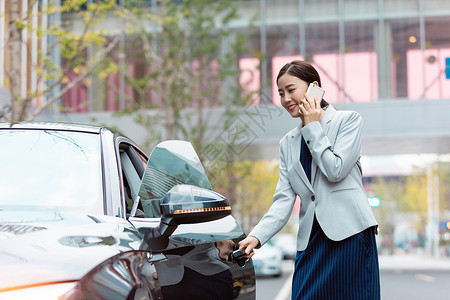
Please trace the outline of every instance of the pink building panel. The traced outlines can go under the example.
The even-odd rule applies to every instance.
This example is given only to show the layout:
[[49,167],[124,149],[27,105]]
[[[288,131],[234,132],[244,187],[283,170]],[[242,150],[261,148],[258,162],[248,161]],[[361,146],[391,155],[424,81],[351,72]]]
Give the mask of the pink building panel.
[[322,86],[326,91],[324,98],[330,103],[341,102],[364,102],[375,101],[378,97],[377,61],[375,52],[360,52],[356,53],[347,53],[343,55],[342,66],[339,54],[321,54],[313,56],[314,61],[322,80]]
[[260,60],[256,58],[242,58],[239,60],[240,76],[239,81],[243,91],[244,96],[251,94],[253,94],[249,100],[249,105],[256,105],[260,104],[259,89],[260,91],[260,69],[259,71]]
[[429,49],[424,51],[424,53],[420,50],[409,50],[407,53],[407,67],[408,98],[412,100],[423,99],[429,99],[450,98],[450,79],[445,79],[445,61],[446,57],[450,57],[450,49]]
[[313,56],[314,65],[320,76],[322,88],[325,90],[324,99],[331,104],[339,102],[342,102],[342,97],[340,96],[339,89],[340,89],[339,85],[342,84],[339,79],[340,74],[339,73],[339,56],[336,54],[319,54]]
[[355,102],[363,102],[376,101],[378,98],[377,57],[375,52],[362,52],[358,53],[348,53],[344,55],[344,74],[345,78],[344,83],[345,88],[350,98]]
[[[63,95],[62,100],[64,107],[67,112],[88,112],[89,103],[88,90],[85,84],[79,83],[69,90]],[[70,82],[76,79],[78,75],[73,72],[69,72],[67,76]]]
[[[322,86],[325,90],[325,94],[324,99],[331,103],[344,102],[362,102],[375,101],[378,97],[377,60],[375,52],[361,52],[357,53],[345,53],[342,60],[343,66],[339,54],[319,54],[313,56],[313,64],[321,76]],[[279,99],[276,82],[276,76],[283,65],[296,59],[302,59],[302,56],[284,56],[282,57],[274,57],[272,61],[273,85],[273,103],[279,106]],[[343,89],[345,93],[341,92]]]

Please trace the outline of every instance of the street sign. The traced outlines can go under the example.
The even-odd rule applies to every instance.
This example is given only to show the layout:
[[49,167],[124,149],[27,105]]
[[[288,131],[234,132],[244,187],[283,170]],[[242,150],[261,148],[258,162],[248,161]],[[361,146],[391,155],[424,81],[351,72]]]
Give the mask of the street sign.
[[450,57],[447,57],[445,60],[446,67],[445,69],[446,79],[450,79]]

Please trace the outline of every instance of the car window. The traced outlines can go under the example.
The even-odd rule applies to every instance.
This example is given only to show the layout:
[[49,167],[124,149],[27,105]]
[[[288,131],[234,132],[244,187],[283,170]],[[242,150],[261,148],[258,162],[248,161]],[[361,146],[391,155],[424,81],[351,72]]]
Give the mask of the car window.
[[180,141],[165,141],[157,145],[151,153],[149,162],[146,168],[139,194],[146,217],[161,217],[160,205],[167,193],[175,186],[181,184],[188,185],[192,185],[210,190],[212,189],[211,185],[204,169],[191,143]]
[[[125,210],[127,215],[129,215],[131,211],[133,205],[133,201],[138,195],[142,177],[145,169],[146,162],[146,158],[136,149],[133,146],[126,143],[121,143],[119,147],[120,151],[120,162],[123,180],[123,186],[125,201]],[[138,207],[141,212],[143,207]],[[136,216],[144,216],[138,213]]]
[[103,213],[103,195],[100,138],[98,134],[94,133],[49,130],[1,129],[0,134],[0,163],[1,167],[0,178],[0,209],[55,209],[59,211],[79,211],[95,213]]
[[[142,166],[141,173],[140,172],[141,177],[142,177],[146,167],[148,159],[142,154],[138,151],[135,151],[136,154]],[[133,149],[134,151],[134,148]]]

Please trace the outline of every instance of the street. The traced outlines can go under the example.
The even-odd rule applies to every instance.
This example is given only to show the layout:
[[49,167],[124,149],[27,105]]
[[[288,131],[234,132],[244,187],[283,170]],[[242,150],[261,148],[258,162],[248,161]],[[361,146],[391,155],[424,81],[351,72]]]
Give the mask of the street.
[[423,270],[409,271],[396,271],[386,270],[381,272],[381,294],[383,300],[396,300],[400,299],[417,300],[446,300],[450,299],[450,293],[449,289],[450,279],[450,271],[429,271]]
[[294,265],[294,260],[282,260],[282,274],[279,278],[273,277],[256,277],[256,300],[283,300],[290,299],[291,291],[291,286],[292,276]]
[[[386,300],[400,300],[404,299],[413,300],[450,300],[449,288],[450,280],[450,259],[446,258],[442,259],[436,259],[423,257],[409,256],[380,256],[381,299]],[[283,271],[282,276],[278,278],[268,277],[257,277],[256,281],[257,295],[256,300],[286,300],[290,299],[290,294],[293,266],[293,261],[283,261]]]

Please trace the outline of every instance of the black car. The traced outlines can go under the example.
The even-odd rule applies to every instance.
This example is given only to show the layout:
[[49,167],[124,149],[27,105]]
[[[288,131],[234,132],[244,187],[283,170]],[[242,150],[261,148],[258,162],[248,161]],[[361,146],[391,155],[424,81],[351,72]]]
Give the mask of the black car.
[[252,261],[232,261],[229,254],[238,241],[245,237],[245,233],[233,217],[227,199],[213,191],[200,161],[191,144],[183,141],[165,141],[154,148],[149,159],[134,142],[119,133],[107,128],[83,125],[51,123],[20,123],[14,125],[0,122],[0,299],[200,299],[200,295],[206,299],[255,299],[255,280]]

